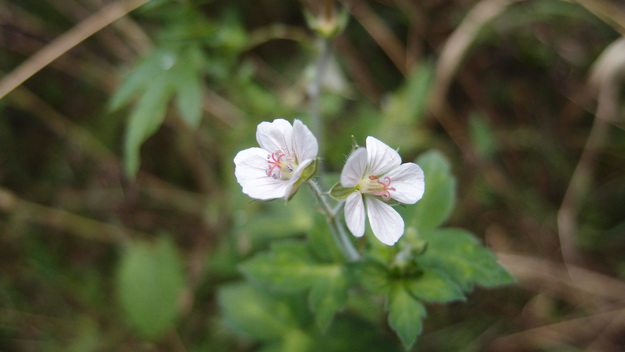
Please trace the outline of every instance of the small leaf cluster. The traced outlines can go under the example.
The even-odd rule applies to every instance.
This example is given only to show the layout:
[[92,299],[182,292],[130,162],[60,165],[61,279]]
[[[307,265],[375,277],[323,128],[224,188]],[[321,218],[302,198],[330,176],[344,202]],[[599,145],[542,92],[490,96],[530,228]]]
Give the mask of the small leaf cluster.
[[[360,241],[361,259],[347,262],[333,243],[322,222],[315,224],[306,241],[288,240],[273,243],[268,251],[257,254],[243,263],[240,268],[248,283],[222,290],[222,309],[226,319],[236,329],[255,339],[264,341],[279,351],[312,351],[310,343],[316,339],[311,336],[331,335],[335,324],[342,324],[343,319],[367,316],[362,307],[352,303],[353,298],[364,294],[378,317],[385,316],[387,324],[393,329],[406,349],[411,347],[423,330],[423,320],[427,314],[426,304],[463,301],[474,286],[495,287],[512,283],[514,279],[498,263],[493,253],[482,245],[474,235],[463,229],[441,227],[454,209],[456,183],[447,160],[440,152],[433,151],[423,154],[416,162],[424,169],[426,177],[426,190],[423,199],[414,207],[406,207],[400,210],[406,222],[406,233],[395,247],[384,246],[376,241]],[[277,294],[295,297],[303,302],[296,309],[313,316],[288,326],[289,334],[270,324],[248,326],[249,319],[259,319],[258,314],[270,314],[274,320],[288,308],[284,306],[272,311],[269,304],[255,302],[262,296],[249,294],[244,302],[230,298],[233,289],[239,294],[259,291],[273,300]],[[290,345],[291,340],[306,340],[294,350],[275,347]],[[256,304],[256,310],[243,307]],[[374,350],[365,346],[362,351]],[[314,328],[310,324],[310,320],[315,321]],[[277,319],[283,324],[284,318]]]
[[164,20],[155,48],[140,61],[124,78],[122,84],[112,97],[109,103],[110,110],[114,111],[128,105],[132,105],[124,140],[124,166],[127,175],[132,177],[137,173],[140,163],[140,146],[161,127],[168,113],[169,102],[175,102],[176,112],[189,128],[196,129],[200,124],[203,114],[202,110],[207,81],[216,86],[227,79],[231,73],[238,54],[242,51],[246,43],[245,33],[235,15],[227,15],[219,21],[210,21],[201,15],[193,5],[182,6],[161,1],[152,5],[150,11],[164,14],[158,18]]

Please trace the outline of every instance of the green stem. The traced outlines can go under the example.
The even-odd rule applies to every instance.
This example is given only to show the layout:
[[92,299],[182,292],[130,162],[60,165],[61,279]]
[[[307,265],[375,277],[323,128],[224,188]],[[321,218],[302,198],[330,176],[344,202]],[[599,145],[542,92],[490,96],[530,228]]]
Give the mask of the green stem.
[[[310,108],[312,129],[319,142],[324,140],[323,125],[320,110],[320,95],[324,76],[326,71],[330,56],[330,44],[328,40],[324,38],[320,38],[320,51],[316,63],[314,81],[310,84],[309,89]],[[320,142],[319,150],[322,150],[322,146]]]
[[353,261],[358,260],[360,256],[350,240],[346,231],[342,223],[341,223],[319,187],[314,181],[310,180],[307,182],[322,208],[322,212],[326,217],[332,231],[333,237],[337,245],[341,250],[348,261]]

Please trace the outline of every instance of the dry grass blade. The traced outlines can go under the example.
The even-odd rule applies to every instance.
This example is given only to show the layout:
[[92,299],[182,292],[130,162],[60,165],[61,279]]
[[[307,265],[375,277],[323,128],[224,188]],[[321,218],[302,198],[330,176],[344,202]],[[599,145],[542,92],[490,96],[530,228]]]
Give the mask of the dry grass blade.
[[[526,284],[529,288],[537,290],[547,290],[565,295],[577,294],[571,299],[579,299],[579,292],[587,295],[596,300],[611,302],[622,305],[625,301],[625,283],[621,281],[599,273],[571,265],[567,267],[557,263],[542,259],[519,255],[498,253],[497,256],[502,265],[514,276],[518,279],[522,285]],[[571,273],[575,280],[571,280],[567,273]],[[579,301],[572,301],[573,304],[579,304]]]
[[356,1],[351,3],[350,11],[356,20],[358,20],[375,41],[379,45],[389,58],[402,74],[407,75],[409,69],[406,65],[406,50],[400,41],[387,26],[369,6],[365,1]]
[[625,64],[625,38],[620,38],[606,49],[594,65],[590,83],[597,91],[598,98],[596,116],[585,146],[578,163],[572,176],[560,208],[558,212],[558,230],[562,253],[565,263],[579,264],[581,260],[579,252],[574,244],[578,226],[577,215],[579,211],[579,199],[587,190],[591,181],[597,159],[597,153],[602,148],[606,141],[610,122],[616,120],[619,109],[619,91],[618,86],[622,80]]
[[131,11],[148,2],[150,0],[129,0],[116,2],[106,6],[91,16],[87,18],[40,50],[3,78],[0,82],[0,99],[13,90],[42,69],[90,36],[124,16]]
[[469,49],[477,37],[480,30],[488,23],[507,9],[507,7],[520,0],[483,0],[476,5],[467,15],[460,25],[448,39],[441,53],[436,70],[436,80],[434,85],[430,102],[430,107],[435,116],[444,116],[446,94],[453,77],[459,68]]

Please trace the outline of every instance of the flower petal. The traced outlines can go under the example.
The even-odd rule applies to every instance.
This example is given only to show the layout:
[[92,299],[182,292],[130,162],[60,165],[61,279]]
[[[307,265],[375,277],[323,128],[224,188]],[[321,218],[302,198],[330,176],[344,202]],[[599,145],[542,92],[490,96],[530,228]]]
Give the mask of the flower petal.
[[399,166],[401,163],[401,158],[397,152],[384,143],[373,137],[369,136],[366,140],[366,146],[368,154],[368,162],[367,160],[369,174],[376,176],[380,176]]
[[316,158],[318,153],[318,143],[315,137],[308,127],[301,122],[302,121],[296,119],[293,124],[292,141],[293,152],[297,155],[298,162],[302,162],[303,160],[312,159]]
[[369,218],[370,225],[375,236],[383,243],[387,245],[392,245],[396,243],[399,238],[404,234],[404,222],[398,212],[396,211],[389,205],[376,198],[369,196],[365,196],[365,200],[367,208],[367,215]]
[[293,128],[287,120],[281,119],[276,119],[272,122],[261,122],[257,127],[256,137],[260,147],[271,153],[284,148],[288,148],[292,146],[292,136]]
[[240,151],[234,158],[235,168],[235,175],[239,184],[242,186],[244,193],[255,199],[264,200],[283,198],[289,193],[292,186],[291,180],[280,180],[267,176],[266,171],[268,166],[267,161],[268,152],[260,148],[251,148]]
[[345,202],[344,211],[346,223],[348,228],[353,235],[357,237],[363,237],[365,230],[365,207],[363,201],[361,192],[354,192],[349,195]]
[[406,163],[401,165],[397,168],[390,171],[387,175],[392,181],[391,185],[396,191],[389,190],[392,198],[400,202],[408,204],[413,204],[422,198],[425,189],[424,174],[423,170],[416,163]]
[[341,185],[344,187],[353,187],[359,183],[362,178],[365,171],[367,167],[367,150],[364,148],[358,148],[350,155],[345,164],[342,170],[340,178]]

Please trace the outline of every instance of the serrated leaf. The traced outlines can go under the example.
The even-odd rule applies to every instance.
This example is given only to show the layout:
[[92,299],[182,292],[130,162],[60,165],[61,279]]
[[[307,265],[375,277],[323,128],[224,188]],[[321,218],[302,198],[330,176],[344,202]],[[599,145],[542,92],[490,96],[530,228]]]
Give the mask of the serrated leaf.
[[425,177],[425,192],[423,197],[416,205],[416,212],[411,222],[411,226],[415,226],[419,234],[429,232],[444,222],[450,215],[455,203],[456,193],[456,180],[450,172],[450,167],[449,163],[443,154],[435,150],[425,153],[420,157],[416,161],[424,171]]
[[117,276],[117,286],[118,296],[129,323],[144,337],[148,339],[154,339],[158,337],[174,325],[176,319],[180,312],[179,300],[185,281],[182,263],[174,245],[171,240],[166,237],[162,237],[155,243],[136,242],[126,247],[121,259]]
[[218,293],[218,299],[221,310],[225,320],[233,329],[241,333],[260,340],[269,341],[279,339],[291,330],[298,328],[298,322],[291,310],[287,300],[277,299],[263,291],[243,283],[238,283],[225,286],[222,286]]
[[167,80],[163,77],[159,77],[153,81],[152,85],[147,89],[130,115],[126,131],[124,147],[124,163],[126,174],[130,177],[134,177],[139,169],[140,159],[140,146],[159,128],[165,117],[167,104],[169,99],[170,91]]
[[485,287],[494,287],[513,283],[514,279],[503,267],[499,265],[495,256],[490,250],[482,246],[477,239],[470,232],[460,229],[442,229],[424,235],[423,239],[428,242],[427,250],[418,260],[420,265],[426,270],[430,268],[442,271],[458,284],[465,291],[470,291],[475,284]]
[[405,284],[409,292],[416,297],[426,302],[445,303],[455,301],[464,300],[465,297],[460,287],[444,273],[435,269],[429,269],[424,271],[421,275],[415,278],[406,279]]
[[409,294],[403,285],[398,283],[393,286],[388,295],[388,312],[389,310],[388,320],[389,324],[398,335],[405,348],[408,349],[413,345],[417,337],[421,334],[423,325],[422,321],[426,314],[425,306],[419,301]]
[[350,275],[355,283],[362,285],[364,288],[373,293],[382,294],[387,293],[391,282],[389,277],[389,273],[386,267],[377,261],[368,258],[360,261],[349,263],[347,267]]
[[249,260],[241,264],[240,268],[244,275],[252,280],[264,283],[275,289],[287,291],[298,291],[306,289],[313,285],[317,279],[315,269],[314,261],[307,247],[302,243],[290,241],[284,241],[274,244],[272,247],[271,252],[258,254]]
[[318,276],[317,280],[312,287],[309,297],[309,303],[316,319],[317,324],[323,332],[327,328],[336,313],[343,308],[347,299],[347,281],[342,266],[335,265],[326,267]]

